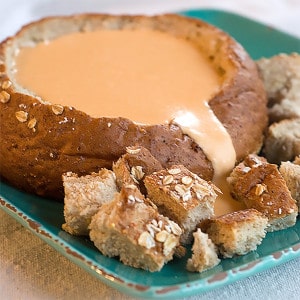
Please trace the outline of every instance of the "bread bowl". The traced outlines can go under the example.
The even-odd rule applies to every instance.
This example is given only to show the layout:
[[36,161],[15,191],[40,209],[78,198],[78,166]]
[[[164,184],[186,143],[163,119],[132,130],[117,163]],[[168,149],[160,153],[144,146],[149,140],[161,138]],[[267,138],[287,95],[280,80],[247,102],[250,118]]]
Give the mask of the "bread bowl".
[[60,105],[58,101],[46,102],[40,97],[20,86],[14,77],[14,54],[28,44],[35,45],[44,40],[50,41],[73,32],[87,31],[126,29],[130,30],[143,29],[154,30],[187,40],[196,46],[209,61],[220,77],[222,84],[209,101],[210,108],[230,135],[236,154],[236,161],[240,161],[249,153],[257,152],[261,147],[263,131],[267,123],[266,100],[264,89],[255,64],[241,46],[224,32],[202,21],[174,15],[165,15],[149,17],[143,16],[120,16],[86,14],[66,17],[50,17],[30,24],[24,27],[14,36],[7,39],[0,44],[0,120],[1,124],[0,147],[0,163],[1,177],[16,187],[40,195],[62,200],[63,191],[61,174],[71,171],[80,175],[96,172],[102,168],[111,168],[114,161],[126,152],[126,147],[137,145],[145,147],[165,168],[174,164],[181,164],[208,181],[214,177],[213,163],[199,145],[175,123],[171,122],[151,125],[141,124],[121,116],[95,118],[73,107]]

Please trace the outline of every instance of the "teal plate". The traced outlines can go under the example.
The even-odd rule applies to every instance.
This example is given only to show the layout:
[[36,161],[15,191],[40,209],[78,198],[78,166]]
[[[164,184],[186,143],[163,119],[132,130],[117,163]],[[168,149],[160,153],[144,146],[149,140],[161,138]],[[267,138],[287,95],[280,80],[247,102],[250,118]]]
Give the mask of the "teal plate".
[[[74,237],[61,230],[61,226],[64,221],[63,214],[63,204],[54,202],[48,199],[42,198],[19,191],[1,181],[0,190],[0,207],[27,228],[69,259],[110,286],[124,293],[137,297],[171,299],[199,294],[231,283],[300,256],[300,219],[295,226],[289,229],[268,234],[256,251],[251,252],[246,255],[223,260],[220,264],[212,269],[199,274],[187,272],[185,268],[187,257],[183,259],[175,259],[169,263],[159,272],[153,273],[125,266],[116,259],[104,257],[87,238]],[[268,57],[281,52],[300,52],[300,40],[272,28],[231,13],[214,10],[193,10],[180,13],[191,17],[200,18],[221,28],[230,34],[243,45],[255,60],[263,56]]]

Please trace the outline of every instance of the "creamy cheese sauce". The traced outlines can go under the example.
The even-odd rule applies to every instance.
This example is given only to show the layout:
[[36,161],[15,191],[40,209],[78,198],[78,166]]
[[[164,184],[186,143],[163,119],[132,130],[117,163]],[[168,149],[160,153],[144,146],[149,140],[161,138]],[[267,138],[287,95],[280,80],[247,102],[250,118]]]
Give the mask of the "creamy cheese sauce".
[[[195,140],[200,146],[213,164],[215,172],[214,182],[218,183],[233,168],[236,158],[231,139],[228,133],[213,113],[208,104],[209,99],[219,90],[222,84],[221,79],[213,67],[201,52],[190,42],[159,31],[138,29],[140,30],[99,30],[94,32],[74,33],[60,37],[49,42],[40,43],[34,47],[22,48],[16,58],[16,81],[23,87],[31,91],[46,101],[51,103],[74,107],[94,117],[124,117],[143,124],[158,124],[173,122],[182,128],[183,132]],[[225,208],[219,210],[218,214],[236,210],[234,200],[221,201],[227,203]]]

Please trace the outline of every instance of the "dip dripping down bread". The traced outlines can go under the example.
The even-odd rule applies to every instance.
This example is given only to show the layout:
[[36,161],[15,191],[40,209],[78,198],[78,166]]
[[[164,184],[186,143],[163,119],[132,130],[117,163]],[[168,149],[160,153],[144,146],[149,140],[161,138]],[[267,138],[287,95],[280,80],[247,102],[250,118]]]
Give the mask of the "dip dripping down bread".
[[[98,171],[102,168],[112,169],[112,164],[125,152],[128,146],[142,146],[150,151],[164,168],[176,164],[183,165],[206,180],[211,180],[216,172],[214,162],[209,156],[209,151],[204,151],[202,144],[198,143],[185,127],[175,121],[171,113],[168,119],[162,122],[151,124],[142,120],[135,120],[119,115],[109,115],[101,114],[104,103],[111,102],[99,94],[99,114],[95,117],[72,105],[65,105],[58,99],[49,100],[20,84],[16,78],[16,58],[23,48],[34,48],[42,44],[50,44],[59,38],[76,33],[85,34],[98,31],[113,32],[150,32],[178,39],[182,42],[188,43],[204,57],[218,77],[219,86],[207,101],[210,110],[223,127],[231,139],[235,154],[235,161],[241,161],[247,154],[259,151],[262,143],[263,133],[267,123],[266,100],[264,88],[255,64],[241,46],[224,32],[202,21],[174,15],[147,16],[120,16],[87,14],[64,17],[50,17],[30,24],[24,27],[14,36],[7,39],[0,44],[0,163],[1,177],[16,187],[43,196],[59,199],[63,199],[62,173],[72,172],[82,175]],[[77,74],[82,84],[90,80],[91,74]],[[95,94],[96,85],[88,90],[91,95]],[[48,73],[50,70],[41,69],[39,75]],[[119,90],[119,81],[115,81],[115,90]],[[69,80],[68,75],[61,87],[63,88]],[[161,104],[153,107],[159,113]],[[69,54],[77,56],[77,48]],[[139,98],[131,100],[137,103],[142,102]],[[52,82],[45,82],[44,86],[51,86]],[[173,75],[180,75],[183,70],[179,70]],[[151,90],[159,90],[159,86],[154,86]],[[143,55],[141,50],[135,57]],[[216,146],[223,151],[222,144]],[[83,101],[89,101],[89,95]],[[189,99],[182,99],[184,104]],[[162,65],[162,70],[168,69]],[[134,111],[134,106],[129,109]]]

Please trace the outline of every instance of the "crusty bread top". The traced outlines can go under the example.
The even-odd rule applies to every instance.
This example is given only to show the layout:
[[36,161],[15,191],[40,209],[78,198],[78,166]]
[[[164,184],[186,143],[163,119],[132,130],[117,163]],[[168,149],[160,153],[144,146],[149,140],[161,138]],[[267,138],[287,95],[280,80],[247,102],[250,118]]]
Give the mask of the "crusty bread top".
[[266,218],[262,213],[255,209],[251,208],[243,210],[242,210],[226,214],[208,219],[204,221],[200,224],[201,230],[202,228],[205,232],[206,230],[208,225],[212,223],[217,223],[224,224],[221,226],[229,226],[232,228],[235,226],[239,226],[239,224],[243,223],[252,222],[256,220],[257,218],[261,218],[267,220],[267,216]]
[[277,165],[268,163],[265,158],[255,155],[250,155],[246,157],[244,161],[235,168],[228,178],[228,180],[233,197],[240,201],[244,202],[248,208],[254,208],[266,215],[270,221],[278,219],[282,219],[290,215],[297,215],[298,211],[298,208],[295,201],[292,197],[283,178],[279,172]]
[[190,40],[204,53],[222,78],[223,84],[221,90],[209,102],[211,108],[230,134],[237,154],[237,160],[241,160],[246,154],[259,151],[262,141],[262,133],[267,123],[265,92],[255,64],[241,46],[224,32],[202,21],[174,15],[164,15],[151,17],[141,16],[121,16],[86,14],[66,17],[50,17],[27,25],[13,37],[9,38],[0,44],[0,108],[1,126],[0,147],[1,175],[17,187],[45,196],[62,198],[62,187],[61,174],[72,171],[81,175],[97,171],[101,168],[111,168],[112,163],[125,153],[126,146],[143,145],[165,168],[174,164],[183,164],[193,172],[208,180],[212,178],[214,171],[211,163],[197,144],[182,132],[180,128],[173,124],[162,124],[150,126],[140,126],[129,120],[122,118],[93,118],[71,107],[65,107],[52,103],[45,103],[38,97],[20,87],[13,77],[14,54],[20,47],[37,44],[42,41],[52,39],[72,32],[97,30],[101,28],[110,30],[147,28],[161,31]]
[[145,177],[145,184],[149,196],[153,201],[154,203],[158,203],[162,201],[160,198],[160,190],[169,197],[174,200],[175,205],[180,207],[180,213],[184,213],[196,207],[201,203],[205,203],[205,205],[211,212],[213,215],[213,210],[214,202],[217,196],[216,191],[219,191],[217,187],[189,171],[188,169],[181,165],[175,165],[165,170],[161,170]]
[[126,153],[117,160],[117,162],[113,163],[113,170],[116,176],[117,184],[120,189],[124,184],[134,184],[138,186],[144,194],[146,192],[143,181],[144,177],[154,172],[162,169],[162,167],[158,160],[156,160],[146,148],[139,146],[133,147],[126,147]]

